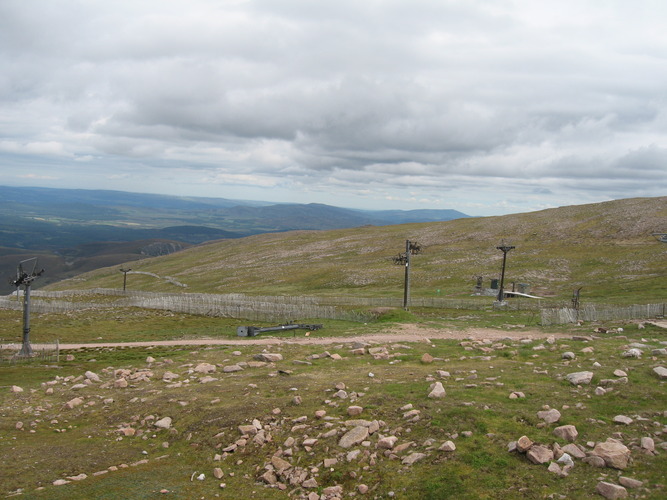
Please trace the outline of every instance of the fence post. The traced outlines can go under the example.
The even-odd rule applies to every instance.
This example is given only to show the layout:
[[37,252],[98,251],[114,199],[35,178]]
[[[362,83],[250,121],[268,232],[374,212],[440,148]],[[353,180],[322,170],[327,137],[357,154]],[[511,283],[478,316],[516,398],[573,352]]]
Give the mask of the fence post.
[[59,363],[59,341],[60,340],[56,339],[56,362]]

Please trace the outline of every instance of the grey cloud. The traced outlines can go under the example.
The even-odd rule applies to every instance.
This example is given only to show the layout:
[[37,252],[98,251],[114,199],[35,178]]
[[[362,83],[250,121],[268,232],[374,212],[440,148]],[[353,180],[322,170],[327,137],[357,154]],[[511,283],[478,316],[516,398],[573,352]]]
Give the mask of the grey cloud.
[[520,189],[551,201],[567,190],[635,195],[663,191],[666,135],[667,36],[661,35],[667,7],[649,2],[609,2],[604,9],[568,0],[558,3],[403,1],[358,2],[262,1],[235,2],[193,1],[96,2],[8,0],[0,4],[0,98],[5,113],[0,119],[0,134],[17,144],[58,143],[65,156],[93,158],[88,170],[116,168],[118,159],[175,172],[188,168],[215,178],[238,172],[250,179],[274,178],[265,185],[307,184],[325,191],[329,185],[363,189],[371,184],[380,198],[384,189],[447,190],[488,186],[489,191]]

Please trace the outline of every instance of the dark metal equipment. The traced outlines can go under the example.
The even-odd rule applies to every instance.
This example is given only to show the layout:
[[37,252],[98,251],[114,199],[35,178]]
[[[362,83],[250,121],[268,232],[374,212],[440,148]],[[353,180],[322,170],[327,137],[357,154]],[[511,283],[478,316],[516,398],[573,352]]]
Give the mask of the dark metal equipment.
[[496,247],[499,251],[500,249],[503,253],[503,259],[501,275],[499,293],[498,291],[497,301],[501,304],[504,300],[504,279],[506,263],[507,253],[516,247],[514,246],[506,245],[503,240],[500,246]]
[[289,323],[288,324],[269,327],[241,326],[237,327],[237,336],[244,337],[253,337],[265,332],[274,331],[283,331],[300,329],[311,330],[318,330],[324,327],[322,324],[297,324]]
[[[23,328],[22,347],[18,356],[28,357],[32,356],[33,352],[30,342],[30,289],[32,282],[44,272],[44,269],[36,272],[37,264],[37,258],[31,258],[20,262],[17,269],[17,276],[15,280],[10,280],[10,283],[18,288],[24,286],[23,323]],[[29,272],[24,269],[29,267],[29,263],[32,263],[32,268]]]

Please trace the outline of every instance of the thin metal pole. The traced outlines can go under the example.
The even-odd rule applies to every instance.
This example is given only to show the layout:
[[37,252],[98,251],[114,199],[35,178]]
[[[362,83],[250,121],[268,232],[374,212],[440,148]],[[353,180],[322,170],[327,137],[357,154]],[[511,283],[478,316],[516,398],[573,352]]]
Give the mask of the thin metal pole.
[[29,333],[30,335],[30,285],[26,284],[24,287],[24,292],[23,325],[23,331],[22,348],[19,354],[21,356],[32,356],[33,352],[30,342]]
[[404,292],[404,300],[403,306],[405,310],[408,310],[410,298],[410,256],[411,252],[410,245],[410,241],[406,239],[406,258],[405,269]]

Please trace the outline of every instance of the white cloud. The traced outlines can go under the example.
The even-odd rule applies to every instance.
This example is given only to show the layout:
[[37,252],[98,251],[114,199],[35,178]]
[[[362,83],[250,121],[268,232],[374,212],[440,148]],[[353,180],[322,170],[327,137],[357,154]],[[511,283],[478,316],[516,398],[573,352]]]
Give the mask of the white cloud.
[[[292,189],[302,190],[302,201],[323,201],[346,206],[375,204],[376,208],[427,208],[435,203],[460,209],[483,192],[488,213],[543,208],[565,200],[590,201],[621,197],[664,195],[667,185],[664,174],[667,138],[667,64],[667,4],[650,0],[597,2],[524,0],[487,2],[430,0],[361,2],[162,0],[100,2],[7,0],[0,4],[0,157],[2,170],[24,169],[31,164],[48,178],[49,170],[64,172],[72,187],[134,188],[178,193],[237,197],[290,198]],[[110,186],[110,171],[118,171],[120,185]]]

